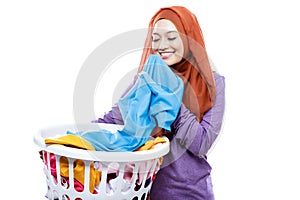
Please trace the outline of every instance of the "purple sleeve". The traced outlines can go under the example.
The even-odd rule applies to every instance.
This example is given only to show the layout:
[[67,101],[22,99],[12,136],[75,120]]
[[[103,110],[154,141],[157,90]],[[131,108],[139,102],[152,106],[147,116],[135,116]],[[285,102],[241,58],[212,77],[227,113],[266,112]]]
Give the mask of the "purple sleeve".
[[97,118],[99,119],[92,122],[100,123],[104,123],[117,124],[123,125],[124,124],[121,113],[117,104],[116,103],[108,113],[104,113],[106,114],[101,118]]
[[177,140],[183,147],[187,149],[195,155],[200,156],[206,155],[208,151],[212,145],[219,134],[221,129],[224,112],[225,106],[225,84],[224,77],[219,75],[215,73],[216,92],[217,92],[215,102],[212,108],[205,113],[201,122],[199,123],[195,115],[188,109],[182,104],[177,118],[173,123],[173,127],[175,130],[175,135],[173,139]]

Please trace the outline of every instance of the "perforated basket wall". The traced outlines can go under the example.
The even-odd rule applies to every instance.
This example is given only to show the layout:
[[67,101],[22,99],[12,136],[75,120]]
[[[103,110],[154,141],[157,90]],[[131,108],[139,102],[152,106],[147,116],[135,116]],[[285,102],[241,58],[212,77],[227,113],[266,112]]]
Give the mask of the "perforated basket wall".
[[[46,177],[47,195],[48,199],[71,200],[137,200],[146,199],[153,182],[156,174],[159,169],[162,156],[168,153],[169,149],[169,142],[166,137],[167,142],[152,150],[136,152],[99,152],[73,148],[60,145],[45,145],[43,140],[47,137],[60,134],[65,134],[66,130],[70,130],[70,126],[65,127],[56,127],[43,130],[34,136],[34,141],[41,149],[44,166],[43,169]],[[98,174],[98,178],[95,174]]]

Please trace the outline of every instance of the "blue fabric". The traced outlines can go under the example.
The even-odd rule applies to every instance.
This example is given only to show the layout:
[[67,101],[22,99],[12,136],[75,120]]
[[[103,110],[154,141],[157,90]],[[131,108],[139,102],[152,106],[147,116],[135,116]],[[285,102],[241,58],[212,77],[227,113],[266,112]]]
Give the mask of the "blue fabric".
[[79,136],[91,143],[97,151],[133,151],[144,144],[149,138],[153,129],[156,125],[166,130],[170,131],[171,125],[176,118],[180,108],[184,88],[182,80],[165,63],[159,56],[154,55],[150,55],[146,63],[145,64],[142,72],[138,74],[138,78],[133,87],[128,91],[126,95],[119,99],[118,103],[124,123],[123,129],[116,132],[117,133],[112,133],[107,130],[90,131],[78,133],[71,133]]

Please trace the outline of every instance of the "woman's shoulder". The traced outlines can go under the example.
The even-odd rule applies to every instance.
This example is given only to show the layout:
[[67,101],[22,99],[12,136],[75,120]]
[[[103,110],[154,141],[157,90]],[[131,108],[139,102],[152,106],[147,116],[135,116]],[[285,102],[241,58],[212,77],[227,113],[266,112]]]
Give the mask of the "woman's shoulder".
[[217,72],[215,70],[213,73],[215,81],[216,82],[223,82],[224,84],[225,78],[225,77]]

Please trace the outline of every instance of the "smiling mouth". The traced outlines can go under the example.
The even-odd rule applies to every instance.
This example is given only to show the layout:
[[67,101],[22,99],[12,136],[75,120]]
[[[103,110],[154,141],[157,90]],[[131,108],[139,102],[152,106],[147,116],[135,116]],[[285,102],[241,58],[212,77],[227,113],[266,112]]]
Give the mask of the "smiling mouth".
[[173,52],[158,52],[162,59],[167,59],[171,57],[175,52],[176,51],[171,51]]

